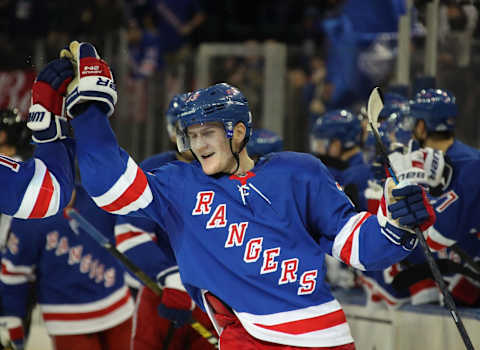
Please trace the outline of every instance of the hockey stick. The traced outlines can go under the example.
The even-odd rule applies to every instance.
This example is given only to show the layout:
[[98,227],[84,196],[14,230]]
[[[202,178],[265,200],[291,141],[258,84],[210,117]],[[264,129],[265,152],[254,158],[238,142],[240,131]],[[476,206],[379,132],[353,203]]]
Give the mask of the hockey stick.
[[478,262],[473,259],[469,254],[458,245],[458,243],[456,243],[449,247],[452,251],[456,253],[463,259],[465,263],[475,270],[478,273],[480,273],[480,266]]
[[[474,350],[472,343],[461,319],[455,304],[449,292],[438,267],[428,246],[421,230],[417,227],[415,230],[416,235],[420,243],[429,266],[435,281],[439,288],[444,298],[446,307],[454,320],[458,330],[467,350]],[[385,162],[396,183],[397,181],[394,170],[388,157],[388,154],[378,132],[378,117],[383,107],[383,97],[379,87],[375,87],[372,91],[369,97],[367,107],[367,113],[370,127],[374,135]]]
[[[162,296],[162,290],[158,284],[153,280],[135,264],[124,254],[119,251],[112,243],[75,209],[70,208],[66,210],[66,215],[76,221],[80,227],[111,254],[130,270],[141,282],[159,296]],[[192,319],[190,325],[198,333],[217,349],[218,347],[218,339],[198,321]]]

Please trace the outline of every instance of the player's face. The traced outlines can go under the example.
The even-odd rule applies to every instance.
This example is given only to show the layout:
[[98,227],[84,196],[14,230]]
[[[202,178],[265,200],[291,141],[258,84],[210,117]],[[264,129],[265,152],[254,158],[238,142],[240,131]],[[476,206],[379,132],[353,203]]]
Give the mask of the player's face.
[[231,152],[229,142],[226,136],[223,124],[216,122],[209,123],[193,125],[188,127],[187,132],[190,142],[191,149],[198,159],[205,174],[210,175],[222,172],[229,173],[235,169],[235,161]]

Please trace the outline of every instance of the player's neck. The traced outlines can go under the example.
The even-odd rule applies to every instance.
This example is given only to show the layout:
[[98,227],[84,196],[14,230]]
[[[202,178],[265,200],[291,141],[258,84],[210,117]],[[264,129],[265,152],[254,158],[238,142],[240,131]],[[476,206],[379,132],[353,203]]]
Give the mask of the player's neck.
[[253,159],[250,158],[245,150],[241,150],[243,151],[239,154],[239,160],[240,164],[238,169],[235,173],[235,175],[239,176],[243,176],[244,175],[253,168],[255,164]]
[[454,142],[454,138],[453,137],[446,139],[442,140],[430,138],[425,139],[425,147],[429,147],[434,149],[443,151],[445,153],[448,149],[453,143]]

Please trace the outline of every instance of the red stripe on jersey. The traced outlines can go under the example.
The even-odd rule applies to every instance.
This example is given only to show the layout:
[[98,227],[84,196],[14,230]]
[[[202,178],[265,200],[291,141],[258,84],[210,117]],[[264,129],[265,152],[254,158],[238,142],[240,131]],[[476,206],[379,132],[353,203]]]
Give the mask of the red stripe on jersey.
[[126,304],[129,301],[130,295],[129,289],[123,298],[119,300],[111,305],[105,308],[94,311],[87,312],[65,313],[43,313],[43,317],[45,321],[77,321],[89,319],[98,318],[106,315],[112,312]]
[[14,328],[9,328],[8,330],[10,338],[12,341],[16,341],[20,340],[24,338],[24,333],[23,326],[19,326]]
[[145,175],[141,169],[137,167],[137,172],[134,180],[130,186],[114,201],[111,203],[102,207],[102,209],[111,212],[113,212],[123,208],[135,201],[142,195],[144,191],[147,186],[147,179]]
[[416,283],[409,287],[409,290],[412,296],[426,289],[429,289],[436,286],[435,282],[431,279],[425,279]]
[[346,318],[343,310],[337,310],[337,311],[323,315],[311,318],[295,321],[287,322],[275,325],[268,325],[270,326],[255,323],[255,325],[263,328],[275,331],[280,332],[291,334],[302,334],[306,333],[320,330],[333,327],[341,324],[346,323]]
[[474,305],[480,297],[480,289],[472,283],[465,278],[461,277],[458,282],[452,290],[451,292],[452,296],[459,300],[468,305]]
[[6,265],[2,263],[1,267],[1,271],[2,275],[17,276],[26,276],[27,274],[28,273],[20,272],[15,272],[9,271]]
[[32,211],[29,216],[29,218],[40,218],[44,217],[47,212],[49,206],[53,195],[54,189],[53,182],[49,171],[46,171],[43,181]]
[[357,223],[343,246],[340,254],[340,258],[348,265],[350,265],[351,250],[352,250],[354,234],[355,232],[367,218],[371,216],[371,214],[369,213],[365,213],[361,220]]
[[445,248],[447,248],[447,246],[441,244],[435,241],[429,236],[428,236],[426,240],[428,246],[433,250],[437,251],[441,250]]
[[117,246],[127,240],[132,238],[133,237],[139,236],[143,234],[143,232],[139,232],[129,231],[124,233],[116,235],[115,240],[116,240],[116,244]]

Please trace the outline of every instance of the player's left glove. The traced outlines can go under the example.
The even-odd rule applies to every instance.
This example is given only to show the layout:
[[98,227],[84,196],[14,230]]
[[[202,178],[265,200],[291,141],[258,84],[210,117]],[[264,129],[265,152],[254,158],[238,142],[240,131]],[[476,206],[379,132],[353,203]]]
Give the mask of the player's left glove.
[[61,58],[67,58],[72,61],[76,69],[75,79],[68,85],[68,94],[66,100],[66,112],[68,117],[73,118],[78,114],[78,106],[87,102],[97,102],[102,108],[107,116],[111,116],[114,111],[114,107],[117,101],[117,93],[116,88],[111,71],[107,63],[100,58],[95,48],[92,44],[84,42],[73,41],[69,44],[69,48],[61,50],[60,55]]
[[196,305],[186,291],[181,281],[179,272],[177,267],[173,269],[168,269],[168,273],[160,273],[157,281],[163,290],[161,297],[161,301],[158,307],[158,312],[160,316],[168,319],[174,322],[177,327],[181,327],[192,320],[192,313]]
[[24,350],[24,332],[23,328],[22,321],[19,317],[11,316],[2,316],[0,319],[0,346],[2,346],[2,349],[15,350]]

